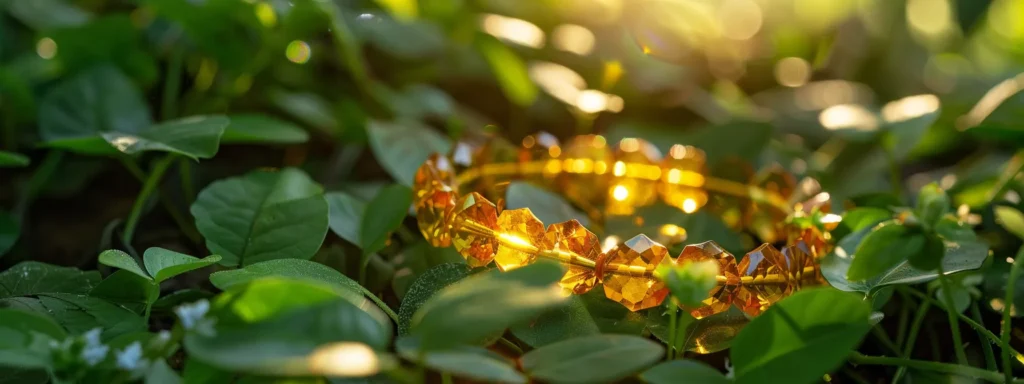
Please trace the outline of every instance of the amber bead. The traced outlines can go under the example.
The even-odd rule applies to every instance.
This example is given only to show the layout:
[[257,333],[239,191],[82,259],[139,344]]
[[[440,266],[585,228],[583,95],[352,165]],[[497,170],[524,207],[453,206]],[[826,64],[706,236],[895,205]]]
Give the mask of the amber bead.
[[703,301],[702,306],[694,308],[683,307],[683,309],[689,310],[692,316],[699,319],[729,310],[740,286],[740,275],[735,257],[721,248],[715,241],[707,241],[702,243],[686,246],[675,262],[682,264],[684,261],[697,262],[707,260],[713,260],[718,264],[719,272],[719,282],[711,291],[708,298]]
[[[744,216],[747,227],[755,233],[763,242],[774,243],[783,240],[786,236],[783,223],[786,218],[786,213],[775,207],[765,204],[751,201]],[[751,182],[770,194],[775,195],[779,199],[784,201],[791,196],[796,186],[796,181],[793,175],[789,173],[779,166],[774,166],[757,175]]]
[[668,155],[663,158],[660,164],[662,171],[661,180],[658,186],[658,191],[663,201],[669,205],[679,208],[686,212],[694,212],[708,203],[708,195],[704,188],[706,172],[706,154],[701,150],[692,146],[676,145],[670,149]]
[[807,285],[812,285],[817,283],[820,279],[820,271],[817,266],[815,259],[807,243],[803,241],[799,241],[794,244],[784,247],[782,253],[788,260],[790,264],[790,274],[797,288]]
[[[605,262],[604,287],[606,297],[622,304],[632,311],[638,311],[660,305],[668,294],[668,290],[664,283],[650,275],[659,264],[670,262],[667,248],[655,242],[646,236],[640,234],[608,251]],[[648,272],[646,275],[631,274],[624,271],[627,267]]]
[[620,141],[614,152],[614,162],[611,167],[612,181],[608,194],[606,212],[613,215],[628,215],[634,213],[636,207],[648,205],[657,198],[657,187],[658,181],[661,177],[661,168],[655,164],[661,158],[661,154],[654,145],[642,139],[626,138]]
[[450,227],[453,217],[453,210],[456,204],[456,193],[449,188],[435,185],[435,188],[427,188],[424,192],[423,197],[416,202],[417,221],[420,230],[424,237],[432,246],[439,247],[451,246]]
[[585,206],[596,206],[602,204],[608,192],[609,180],[613,158],[604,136],[594,135],[575,136],[563,149],[562,154],[561,168],[562,173],[558,176],[558,186],[565,196],[572,201]]
[[430,192],[434,189],[441,187],[456,188],[455,181],[455,171],[449,158],[439,154],[435,153],[430,155],[418,169],[414,176],[413,185],[415,193],[414,200],[418,201],[422,199]]
[[764,244],[749,253],[739,262],[738,266],[743,286],[737,294],[735,305],[745,312],[752,316],[756,316],[771,305],[792,293],[796,283],[792,278],[789,260],[771,244]]
[[496,206],[478,193],[474,192],[461,198],[456,206],[455,218],[453,225],[452,242],[456,249],[466,260],[469,267],[479,267],[486,266],[494,259],[498,246],[498,241],[495,234],[498,229],[497,220],[498,216]]
[[[551,250],[570,253],[576,257],[593,261],[597,260],[600,254],[600,242],[597,236],[588,230],[576,220],[571,220],[566,222],[549,225],[544,237],[543,247]],[[558,284],[567,292],[577,294],[583,294],[591,290],[597,283],[596,272],[595,268],[569,264],[568,269]]]
[[501,271],[507,271],[527,265],[536,260],[537,256],[536,251],[542,246],[545,233],[543,223],[533,215],[529,208],[519,208],[521,209],[505,210],[500,213],[497,220],[499,241],[501,242],[495,257],[495,262]]

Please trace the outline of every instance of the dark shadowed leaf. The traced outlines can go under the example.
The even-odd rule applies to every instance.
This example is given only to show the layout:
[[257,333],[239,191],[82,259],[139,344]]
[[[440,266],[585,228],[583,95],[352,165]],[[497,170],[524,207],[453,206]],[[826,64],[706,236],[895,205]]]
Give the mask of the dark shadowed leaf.
[[226,128],[220,142],[226,144],[300,144],[309,141],[309,134],[302,128],[292,123],[269,116],[256,114],[239,114],[230,116],[230,123]]
[[522,364],[525,371],[533,378],[555,383],[579,383],[612,382],[634,374],[656,363],[665,354],[662,346],[648,339],[635,336],[617,335],[594,335],[567,340],[552,344],[531,351],[522,356]]
[[409,333],[411,323],[414,315],[421,306],[437,292],[468,276],[471,270],[465,263],[449,263],[438,265],[424,272],[411,285],[401,303],[398,314],[399,318],[398,327],[399,336]]
[[79,334],[100,326],[103,330],[103,339],[108,340],[129,333],[142,331],[146,329],[146,324],[141,316],[123,307],[99,298],[82,295],[52,293],[39,295],[39,300],[53,318],[72,334]]
[[367,255],[383,249],[391,233],[400,226],[402,221],[406,216],[412,201],[412,192],[408,187],[398,184],[394,184],[383,188],[373,200],[366,207],[367,214],[363,215],[360,231],[360,243],[363,248],[363,254]]
[[112,132],[104,132],[100,135],[116,149],[127,154],[135,154],[147,151],[158,151],[176,153],[196,160],[212,158],[217,152],[219,148],[221,136],[229,122],[228,117],[217,115],[209,116],[193,116],[161,123],[147,128],[136,133]]
[[24,167],[30,165],[30,159],[27,157],[18,153],[6,151],[0,151],[0,168],[7,168]]
[[145,375],[145,383],[150,384],[178,384],[182,383],[182,379],[175,370],[170,367],[163,359],[158,359],[150,366]]
[[329,192],[324,195],[329,205],[329,221],[330,229],[340,237],[360,247],[360,227],[367,204],[366,202],[350,194],[343,192]]
[[151,280],[140,276],[127,270],[119,270],[110,275],[89,292],[90,296],[103,299],[131,310],[136,313],[142,314],[146,306],[156,301],[159,295],[159,286]]
[[425,241],[418,241],[413,244],[404,248],[400,254],[393,258],[395,272],[391,285],[398,297],[404,300],[406,294],[416,280],[430,269],[438,265],[450,263],[465,264],[465,259],[452,247],[441,248],[432,246]]
[[0,340],[0,363],[1,369],[8,369],[12,367],[29,368],[43,368],[49,365],[49,357],[32,348],[31,347],[37,334],[52,340],[62,340],[67,336],[67,332],[46,314],[12,309],[0,309],[0,335],[4,335]]
[[414,174],[430,154],[437,153],[447,153],[452,145],[448,140],[424,124],[414,120],[401,120],[393,122],[372,121],[368,124],[367,129],[370,144],[374,154],[381,164],[398,183],[408,186],[412,185]]
[[841,364],[861,341],[869,329],[870,305],[858,296],[825,287],[803,290],[775,304],[748,324],[733,341],[730,356],[735,369],[736,383],[742,384],[775,383],[779,382],[802,383],[813,382]]
[[157,247],[153,247],[146,250],[143,256],[145,268],[157,283],[161,282],[178,275],[214,264],[221,260],[220,255],[214,255],[208,256],[202,259]]
[[18,222],[14,216],[6,212],[0,211],[0,257],[7,253],[14,245],[20,236],[21,229]]
[[[473,346],[458,346],[451,349],[422,352],[423,360],[426,366],[435,370],[478,381],[492,383],[526,383],[527,379],[504,357],[484,348]],[[397,353],[404,358],[414,362],[419,361],[421,355],[418,339],[412,336],[408,336],[397,339],[395,347]]]
[[80,26],[69,26],[45,32],[53,41],[57,49],[52,60],[59,63],[60,67],[68,73],[76,73],[97,65],[114,64],[132,78],[145,85],[152,84],[160,76],[155,56],[146,51],[144,33],[127,12],[106,12],[88,23]]
[[646,325],[646,318],[643,313],[633,312],[616,302],[607,299],[601,287],[597,287],[586,294],[570,296],[566,305],[545,312],[534,321],[515,326],[510,330],[517,338],[533,347],[538,347],[573,338],[605,333],[640,335]]
[[253,171],[244,176],[225,179],[212,183],[201,192],[190,209],[196,220],[196,226],[206,239],[206,243],[211,252],[222,256],[221,264],[229,266],[240,265],[244,266],[262,261],[286,258],[310,259],[320,247],[328,229],[328,206],[321,187],[299,169],[287,168],[277,172]]
[[86,294],[100,282],[101,278],[100,274],[95,271],[84,272],[75,268],[61,267],[33,261],[26,261],[15,265],[9,269],[0,273],[0,299],[19,296],[26,296],[47,293],[59,293]]
[[690,382],[704,384],[727,384],[732,382],[727,378],[718,370],[702,362],[694,360],[674,360],[664,362],[653,367],[644,372],[639,377],[647,383],[656,384],[669,384],[678,383],[682,377]]

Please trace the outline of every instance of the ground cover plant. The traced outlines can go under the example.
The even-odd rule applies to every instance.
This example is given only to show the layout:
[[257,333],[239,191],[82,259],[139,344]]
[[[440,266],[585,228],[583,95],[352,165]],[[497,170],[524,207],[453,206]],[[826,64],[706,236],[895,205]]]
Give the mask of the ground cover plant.
[[[1024,382],[1024,328],[1019,317],[1024,300],[1024,189],[1023,0],[910,0],[0,0],[0,383],[444,382],[853,383]],[[689,245],[711,240],[739,259],[763,242],[782,246],[792,227],[823,232],[825,250],[815,261],[823,284],[788,290],[750,314],[734,308],[698,319],[680,308],[702,306],[724,271],[714,263],[675,263],[652,272],[665,301],[636,312],[606,297],[604,288],[570,296],[556,287],[568,267],[544,259],[519,268],[471,267],[455,247],[435,246],[418,228],[423,221],[417,171],[432,154],[448,155],[460,166],[517,162],[538,152],[559,159],[547,136],[567,142],[586,134],[602,134],[602,144],[638,137],[666,155],[675,144],[690,145],[706,153],[707,176],[781,195],[800,208],[783,216],[769,214],[757,192],[740,198],[712,194],[706,205],[651,203],[612,213],[577,197],[599,189],[594,178],[562,181],[484,178],[474,186],[482,193],[500,193],[502,210],[528,208],[545,224],[577,220],[610,248],[644,232],[667,246],[673,259]],[[619,200],[656,189],[652,183],[611,192]]]

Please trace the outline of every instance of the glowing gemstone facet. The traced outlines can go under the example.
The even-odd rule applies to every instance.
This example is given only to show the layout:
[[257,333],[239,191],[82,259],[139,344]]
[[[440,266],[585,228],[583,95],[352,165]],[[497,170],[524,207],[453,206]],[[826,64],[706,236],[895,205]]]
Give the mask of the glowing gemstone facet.
[[456,193],[449,188],[436,185],[432,188],[428,188],[420,199],[416,202],[417,222],[420,230],[424,237],[433,247],[446,247],[451,245],[450,227],[453,217],[453,210],[455,206]]
[[632,311],[638,311],[660,305],[668,293],[668,288],[660,281],[650,275],[660,263],[672,262],[667,256],[668,250],[663,246],[655,242],[646,236],[641,234],[623,243],[608,251],[606,261],[604,279],[604,288],[606,297],[622,304]]
[[723,312],[729,309],[740,287],[740,275],[735,257],[721,248],[715,241],[708,241],[693,245],[687,245],[677,259],[677,263],[688,261],[697,262],[707,260],[714,260],[719,266],[719,282],[711,291],[708,298],[704,300],[702,306],[695,308],[683,308],[690,311],[692,316],[698,319]]
[[799,241],[794,244],[784,247],[782,254],[790,261],[790,274],[797,288],[807,285],[812,285],[817,284],[820,278],[820,271],[807,243],[803,241]]
[[414,183],[413,185],[415,194],[414,201],[418,201],[422,199],[434,189],[445,187],[455,189],[455,175],[453,166],[450,160],[446,156],[435,153],[430,155],[418,169],[414,176]]
[[497,211],[496,206],[478,193],[474,192],[461,198],[456,206],[455,218],[453,224],[452,242],[458,252],[463,255],[470,267],[480,267],[485,266],[493,260],[498,247],[498,241],[495,235],[499,228],[497,224]]
[[792,293],[795,283],[791,276],[791,264],[786,256],[781,253],[770,244],[765,244],[748,253],[738,264],[738,269],[741,275],[742,286],[734,303],[741,309],[752,316],[756,316],[771,305]]
[[543,223],[533,215],[529,208],[519,208],[521,209],[505,210],[501,212],[497,219],[499,246],[494,260],[501,271],[507,271],[527,265],[536,260],[538,247],[543,247],[544,231]]
[[706,169],[706,154],[701,150],[691,146],[677,145],[670,148],[668,156],[662,159],[660,166],[662,171],[658,191],[663,201],[668,204],[690,213],[694,212],[704,206],[708,201],[708,196],[704,188]]
[[662,169],[654,163],[662,156],[653,144],[641,139],[631,138],[626,138],[621,140],[614,153],[615,162],[611,164],[612,184],[608,191],[608,196],[606,210],[609,214],[618,215],[625,215],[632,214],[636,207],[648,205],[654,201],[657,196],[656,189],[658,181],[661,177]]
[[608,192],[609,180],[613,163],[613,158],[604,137],[597,135],[584,135],[574,137],[563,149],[561,158],[562,164],[558,180],[558,185],[567,198],[580,204],[593,205],[603,202]]
[[[571,220],[566,222],[549,225],[544,237],[543,242],[545,248],[556,251],[570,253],[579,258],[596,261],[600,254],[600,242],[597,236],[588,230],[576,220]],[[568,270],[559,282],[560,286],[568,293],[583,294],[591,290],[597,284],[596,269],[569,264]]]

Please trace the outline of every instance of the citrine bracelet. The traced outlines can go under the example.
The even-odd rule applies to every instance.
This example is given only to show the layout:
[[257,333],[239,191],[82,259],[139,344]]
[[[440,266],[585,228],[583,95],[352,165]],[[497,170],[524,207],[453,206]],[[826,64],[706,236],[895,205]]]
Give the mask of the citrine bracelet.
[[[478,191],[460,193],[460,189],[487,189],[502,179],[533,178],[549,183],[579,205],[603,206],[607,214],[630,215],[637,208],[660,200],[689,214],[707,205],[709,192],[749,199],[787,215],[795,210],[786,197],[775,190],[708,176],[705,152],[692,146],[674,145],[663,159],[655,147],[642,139],[626,138],[611,149],[602,135],[575,136],[563,149],[552,136],[543,133],[526,137],[514,161],[461,162],[461,169],[446,155],[432,154],[417,171],[413,182],[419,230],[434,247],[454,246],[471,267],[485,267],[493,261],[502,272],[530,264],[539,258],[554,259],[569,266],[559,285],[569,294],[583,294],[603,283],[605,296],[634,312],[660,305],[669,293],[665,284],[654,277],[654,270],[661,264],[714,260],[718,265],[717,285],[698,308],[683,307],[698,319],[724,312],[733,305],[752,317],[803,286],[823,283],[817,259],[828,251],[827,233],[815,227],[790,228],[787,243],[781,251],[767,242],[738,259],[712,241],[685,246],[677,258],[668,257],[668,249],[642,234],[602,251],[602,241],[575,219],[546,226],[527,208],[505,209],[500,196],[496,205]],[[467,155],[453,152],[454,157]]]

